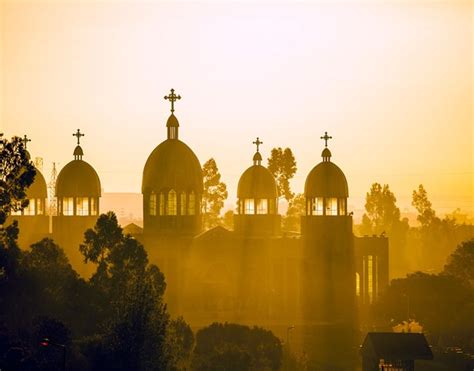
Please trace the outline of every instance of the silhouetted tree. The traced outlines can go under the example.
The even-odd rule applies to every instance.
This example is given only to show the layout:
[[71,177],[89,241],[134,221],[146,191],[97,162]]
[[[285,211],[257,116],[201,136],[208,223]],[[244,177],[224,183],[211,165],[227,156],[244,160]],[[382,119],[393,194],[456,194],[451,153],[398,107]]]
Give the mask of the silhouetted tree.
[[226,184],[221,181],[221,175],[217,167],[215,160],[211,157],[203,166],[203,186],[202,209],[204,226],[207,228],[217,225],[221,209],[224,205],[224,200],[227,199],[228,195]]
[[461,245],[459,245],[456,249],[448,258],[447,263],[444,268],[444,273],[457,277],[462,280],[469,283],[474,286],[474,238],[468,241],[464,241]]
[[360,227],[360,233],[364,235],[380,234],[384,233],[389,237],[390,245],[390,251],[391,269],[395,276],[399,276],[405,274],[408,270],[406,261],[411,258],[406,249],[406,240],[409,227],[407,218],[400,219],[400,211],[396,204],[396,197],[390,190],[389,185],[382,185],[378,183],[373,183],[369,191],[366,195],[365,212],[362,218],[362,223]]
[[234,211],[232,210],[227,210],[224,214],[222,222],[223,222],[223,225],[229,229],[233,229],[234,227]]
[[303,193],[299,193],[294,196],[290,201],[288,207],[286,215],[283,219],[282,227],[284,231],[289,232],[299,232],[300,226],[301,216],[305,215],[306,199]]
[[281,367],[282,353],[282,345],[280,340],[270,331],[258,327],[250,328],[246,326],[235,324],[229,324],[213,323],[213,324],[198,331],[196,335],[196,345],[194,350],[192,367],[196,370],[277,370]]
[[6,139],[0,138],[0,227],[3,227],[7,216],[13,211],[21,210],[29,205],[26,197],[26,190],[33,182],[36,172],[34,165],[30,160],[23,143],[22,139],[18,137],[13,137],[10,142]]
[[446,275],[433,275],[420,272],[416,272],[404,278],[392,280],[390,284],[381,297],[376,307],[377,312],[388,320],[392,319],[396,324],[413,319],[420,323],[426,331],[431,334],[433,342],[437,344],[439,337],[448,338],[455,336],[451,331],[452,323],[459,316],[466,306],[473,302],[474,292],[470,286],[454,277]]
[[293,177],[297,169],[295,158],[290,148],[285,148],[284,150],[280,147],[271,149],[271,154],[268,160],[268,169],[272,174],[276,180],[278,189],[279,196],[285,198],[288,203],[292,199],[294,194],[291,191],[289,182]]
[[170,321],[167,330],[167,351],[171,359],[171,369],[184,370],[189,369],[191,353],[194,345],[194,335],[189,325],[185,321],[183,317],[179,317]]
[[422,227],[428,227],[434,220],[436,216],[434,211],[432,207],[432,203],[429,201],[427,193],[423,185],[420,183],[418,191],[414,190],[412,196],[412,204],[418,212],[417,220],[419,221]]

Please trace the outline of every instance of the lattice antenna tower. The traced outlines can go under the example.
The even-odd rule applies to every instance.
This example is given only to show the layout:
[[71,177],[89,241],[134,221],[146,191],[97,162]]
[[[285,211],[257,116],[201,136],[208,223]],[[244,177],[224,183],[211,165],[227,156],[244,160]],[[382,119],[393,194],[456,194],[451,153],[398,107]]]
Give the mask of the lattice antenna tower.
[[55,190],[57,178],[56,162],[53,162],[53,166],[51,172],[50,180],[48,184],[49,198],[49,215],[52,216],[56,216],[57,214],[57,201],[55,195]]

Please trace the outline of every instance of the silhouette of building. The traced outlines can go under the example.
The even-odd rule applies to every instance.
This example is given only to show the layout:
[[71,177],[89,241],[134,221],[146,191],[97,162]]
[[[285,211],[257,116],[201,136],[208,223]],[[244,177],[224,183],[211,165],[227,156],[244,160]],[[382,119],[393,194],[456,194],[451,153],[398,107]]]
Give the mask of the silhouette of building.
[[377,371],[381,370],[390,371],[415,371],[415,360],[429,360],[433,359],[433,354],[428,344],[424,335],[419,333],[381,333],[370,332],[366,336],[361,348],[360,353],[362,357],[362,371]]

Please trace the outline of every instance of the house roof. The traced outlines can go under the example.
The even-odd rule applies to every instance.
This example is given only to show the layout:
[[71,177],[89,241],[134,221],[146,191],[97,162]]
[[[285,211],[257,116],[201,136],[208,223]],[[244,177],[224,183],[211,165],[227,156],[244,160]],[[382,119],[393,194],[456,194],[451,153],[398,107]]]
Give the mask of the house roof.
[[431,350],[424,335],[419,333],[374,333],[368,333],[361,347],[360,352],[362,356],[382,359],[401,360],[433,359],[433,355]]

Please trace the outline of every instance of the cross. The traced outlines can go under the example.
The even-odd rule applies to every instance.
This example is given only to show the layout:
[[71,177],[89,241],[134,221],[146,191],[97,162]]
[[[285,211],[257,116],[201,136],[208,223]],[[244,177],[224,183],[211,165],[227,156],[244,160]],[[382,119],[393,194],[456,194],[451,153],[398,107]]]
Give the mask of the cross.
[[171,89],[171,93],[169,95],[164,97],[165,100],[169,100],[171,103],[171,110],[172,114],[175,110],[174,109],[174,102],[181,99],[181,96],[174,93],[176,91],[173,89]]
[[322,139],[325,141],[325,147],[327,147],[327,143],[329,139],[332,139],[332,136],[328,136],[327,132],[325,132],[325,135],[319,138]]
[[80,129],[77,129],[77,132],[73,134],[71,134],[77,138],[77,145],[81,144],[80,143],[80,137],[85,136],[85,134],[80,133]]
[[23,139],[22,140],[22,141],[24,145],[24,148],[26,151],[27,147],[27,143],[32,141],[31,140],[31,139],[28,138],[27,135],[24,135]]
[[264,143],[260,141],[258,136],[256,140],[256,141],[253,142],[253,145],[254,143],[257,147],[257,152],[259,152],[259,146]]

